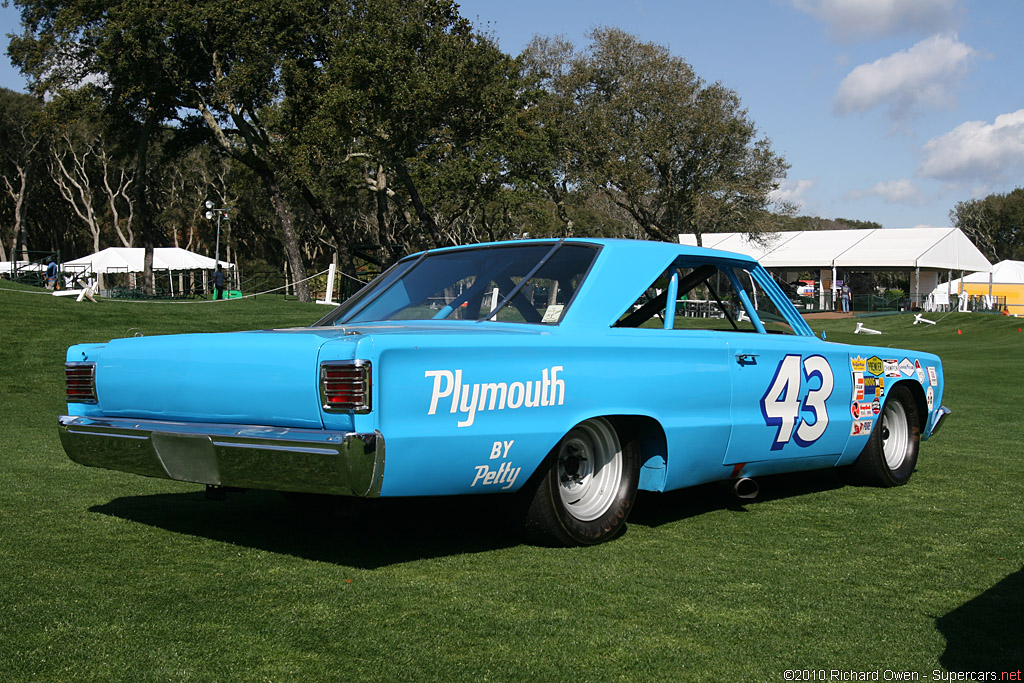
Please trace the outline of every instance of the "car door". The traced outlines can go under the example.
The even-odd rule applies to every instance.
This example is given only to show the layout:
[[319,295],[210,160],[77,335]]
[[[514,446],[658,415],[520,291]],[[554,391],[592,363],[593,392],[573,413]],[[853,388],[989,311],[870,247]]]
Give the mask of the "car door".
[[767,272],[757,266],[726,268],[737,306],[739,325],[728,338],[733,394],[731,411],[733,428],[724,464],[819,457],[840,457],[848,442],[857,402],[851,402],[853,383],[847,347],[818,340]]
[[759,333],[736,334],[729,344],[733,391],[732,408],[733,429],[724,464],[734,464],[767,460],[833,456],[838,459],[847,444],[853,418],[851,411],[852,376],[849,370],[849,355],[843,347],[831,345],[811,337],[790,337]]

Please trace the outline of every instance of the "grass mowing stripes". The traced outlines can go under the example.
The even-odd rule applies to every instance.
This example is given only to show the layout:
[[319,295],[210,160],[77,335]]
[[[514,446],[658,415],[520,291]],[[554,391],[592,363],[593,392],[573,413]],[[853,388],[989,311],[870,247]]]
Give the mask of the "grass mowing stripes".
[[206,501],[199,486],[82,467],[69,461],[59,445],[54,419],[63,409],[63,358],[68,344],[131,335],[308,325],[325,308],[268,298],[187,305],[104,302],[94,305],[23,293],[40,291],[2,283],[0,297],[0,674],[4,680],[669,680],[782,680],[786,669],[907,670],[930,676],[933,670],[1015,671],[1024,665],[1024,517],[1020,414],[1024,399],[1024,336],[1016,319],[962,314],[945,315],[938,326],[912,325],[913,315],[871,319],[883,336],[854,336],[851,320],[812,323],[831,340],[920,348],[943,356],[952,420],[926,444],[911,484],[893,490],[847,487],[830,471],[765,478],[760,500],[742,504],[717,485],[640,498],[626,535],[612,543],[584,550],[524,546],[506,530],[494,497],[379,502],[370,506],[297,509],[275,493],[252,491],[220,503]]

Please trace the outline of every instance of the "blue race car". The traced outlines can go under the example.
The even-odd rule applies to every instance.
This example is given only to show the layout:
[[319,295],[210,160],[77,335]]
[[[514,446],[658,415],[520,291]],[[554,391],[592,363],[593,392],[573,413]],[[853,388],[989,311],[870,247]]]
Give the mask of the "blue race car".
[[741,492],[753,493],[755,476],[838,466],[863,483],[890,487],[907,483],[917,463],[919,443],[935,432],[944,416],[942,361],[930,353],[828,343],[816,337],[765,269],[747,256],[664,243],[617,240],[565,239],[519,241],[430,250],[404,259],[310,328],[121,339],[69,347],[66,364],[68,415],[59,418],[60,437],[69,456],[81,464],[220,487],[236,487],[365,497],[505,493],[521,496],[525,528],[535,537],[558,544],[592,544],[611,539],[623,529],[638,490],[667,491],[714,481],[734,480]]

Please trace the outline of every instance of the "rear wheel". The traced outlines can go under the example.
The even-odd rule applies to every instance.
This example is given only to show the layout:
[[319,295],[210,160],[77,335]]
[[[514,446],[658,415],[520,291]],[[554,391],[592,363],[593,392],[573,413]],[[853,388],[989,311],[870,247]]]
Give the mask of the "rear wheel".
[[589,545],[609,540],[621,532],[635,499],[639,474],[639,452],[632,440],[623,445],[613,425],[606,418],[593,418],[573,427],[557,445],[547,460],[547,471],[539,482],[530,502],[526,522],[527,533],[536,540],[562,545]]
[[869,485],[887,487],[903,485],[910,479],[917,462],[920,439],[920,423],[917,405],[910,391],[904,386],[896,385],[891,391],[882,409],[881,415],[876,424],[863,451],[852,467],[852,473],[857,482]]

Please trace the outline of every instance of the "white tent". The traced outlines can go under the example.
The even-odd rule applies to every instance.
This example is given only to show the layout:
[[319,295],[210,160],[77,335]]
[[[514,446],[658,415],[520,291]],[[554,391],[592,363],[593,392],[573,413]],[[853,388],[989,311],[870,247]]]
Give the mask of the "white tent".
[[[99,276],[102,289],[102,278],[103,274],[126,273],[144,273],[144,248],[109,247],[93,254],[62,263],[62,271],[78,276],[93,274]],[[176,247],[154,248],[153,263],[154,272],[166,271],[167,273],[199,270],[203,271],[203,287],[207,282],[207,271],[214,270],[218,262],[211,258]],[[219,261],[222,268],[229,272],[235,265],[225,261]],[[168,279],[173,294],[174,287],[173,278]],[[183,281],[179,276],[179,288]]]
[[[821,271],[822,291],[830,289],[839,276],[838,271],[907,270],[915,272],[911,282],[912,296],[917,300],[935,287],[942,272],[951,277],[953,271],[969,272],[984,271],[986,276],[992,265],[961,230],[950,227],[891,229],[803,231],[774,233],[757,240],[750,240],[745,233],[706,233],[702,235],[702,246],[754,256],[765,268],[788,272],[814,270]],[[696,245],[695,235],[680,234],[679,243]]]
[[12,275],[16,272],[44,272],[46,269],[46,264],[34,263],[27,261],[0,261],[0,274],[8,275]]
[[[144,271],[144,248],[109,247],[91,255],[68,261],[63,264],[64,269],[96,274],[111,273],[139,273]],[[179,248],[154,248],[153,269],[163,271],[214,270],[217,263],[214,259]],[[223,261],[219,261],[223,269],[233,269],[233,264]]]
[[[774,269],[859,268],[889,269],[894,268],[925,268],[933,270],[989,271],[991,264],[962,231],[956,228],[909,228],[905,229],[838,230],[786,232],[770,234],[762,241],[752,241],[743,233],[706,233],[702,235],[702,246],[745,254],[757,258],[765,267]],[[696,244],[695,235],[679,235],[681,244]]]
[[952,289],[957,289],[961,281],[965,283],[1002,284],[1008,284],[1017,285],[1024,284],[1024,261],[1005,260],[992,266],[991,277],[989,273],[974,273],[955,280],[951,281]]

